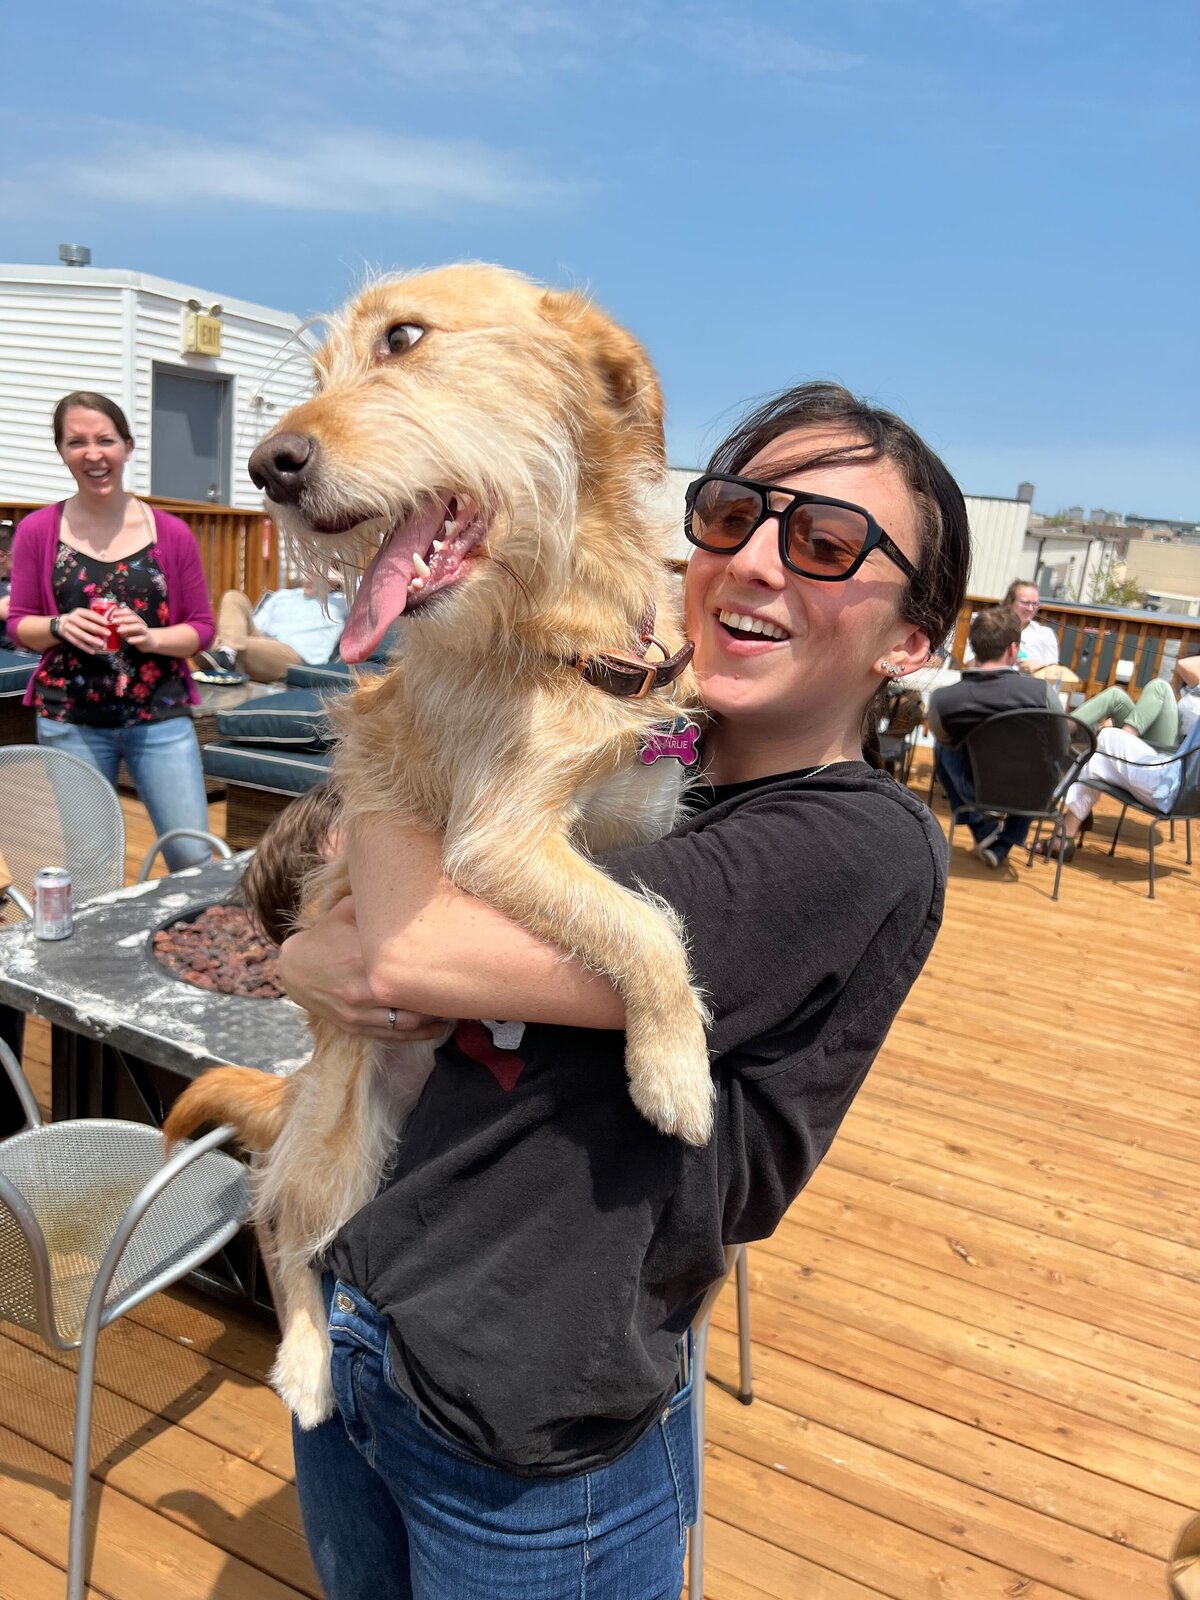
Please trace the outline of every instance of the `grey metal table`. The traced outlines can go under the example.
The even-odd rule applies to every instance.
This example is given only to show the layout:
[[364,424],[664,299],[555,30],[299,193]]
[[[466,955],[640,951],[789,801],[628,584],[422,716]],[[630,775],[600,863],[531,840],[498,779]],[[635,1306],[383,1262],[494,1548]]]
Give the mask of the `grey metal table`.
[[[182,1089],[210,1064],[234,1063],[272,1072],[291,1072],[307,1058],[310,1043],[303,1013],[289,1001],[243,998],[200,990],[175,977],[153,957],[151,940],[155,929],[226,898],[237,886],[249,852],[225,861],[187,870],[105,896],[77,909],[73,937],[60,941],[39,941],[26,923],[0,930],[0,1006],[49,1020],[52,1040],[52,1117],[123,1117],[159,1126]],[[270,1295],[259,1265],[252,1233],[245,1229],[202,1273],[205,1288],[270,1310]]]

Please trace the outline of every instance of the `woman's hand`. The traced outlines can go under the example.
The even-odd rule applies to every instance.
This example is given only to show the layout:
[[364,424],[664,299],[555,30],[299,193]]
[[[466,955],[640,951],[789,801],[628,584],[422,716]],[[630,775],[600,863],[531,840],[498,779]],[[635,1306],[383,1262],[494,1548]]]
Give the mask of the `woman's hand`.
[[111,613],[111,623],[123,641],[144,652],[151,650],[152,630],[141,615],[124,605],[116,605]]
[[[88,608],[78,608],[58,615],[58,640],[67,642],[80,652],[88,655],[105,653],[108,648],[109,627],[106,621]],[[56,642],[52,636],[51,645]]]
[[387,1041],[440,1039],[447,1031],[447,1019],[427,1016],[396,1007],[395,1027],[389,1026],[389,1009],[371,994],[359,938],[353,898],[347,896],[310,929],[289,937],[282,946],[279,961],[281,978],[289,996],[300,1006],[347,1032]]

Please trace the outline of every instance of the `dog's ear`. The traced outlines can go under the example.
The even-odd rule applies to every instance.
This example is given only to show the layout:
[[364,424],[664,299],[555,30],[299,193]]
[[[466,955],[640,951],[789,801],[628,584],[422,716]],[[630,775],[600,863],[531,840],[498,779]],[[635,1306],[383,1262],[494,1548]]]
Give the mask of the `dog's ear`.
[[665,461],[663,430],[664,405],[657,376],[641,344],[577,292],[547,291],[542,297],[541,310],[575,340],[582,356],[598,379],[606,403],[626,427],[634,427],[641,435],[644,449],[656,460]]

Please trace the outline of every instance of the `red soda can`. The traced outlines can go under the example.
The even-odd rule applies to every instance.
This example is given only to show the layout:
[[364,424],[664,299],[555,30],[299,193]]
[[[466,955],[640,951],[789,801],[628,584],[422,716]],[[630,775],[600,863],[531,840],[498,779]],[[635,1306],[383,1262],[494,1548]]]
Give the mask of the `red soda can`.
[[36,870],[33,880],[33,930],[36,937],[47,940],[54,940],[69,937],[73,931],[72,880],[69,872],[62,868],[48,867]]
[[110,652],[120,650],[122,642],[121,636],[111,622],[111,615],[118,605],[114,600],[98,597],[94,597],[89,604],[89,609],[108,624],[108,633],[103,649]]

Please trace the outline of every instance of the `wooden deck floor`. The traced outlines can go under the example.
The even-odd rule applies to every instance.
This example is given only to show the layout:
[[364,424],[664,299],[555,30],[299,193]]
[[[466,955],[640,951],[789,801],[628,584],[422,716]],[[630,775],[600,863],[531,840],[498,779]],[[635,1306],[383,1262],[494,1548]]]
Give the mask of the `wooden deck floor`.
[[[1049,868],[992,873],[956,848],[946,929],[830,1155],[773,1240],[750,1251],[756,1402],[745,1409],[719,1386],[736,1373],[735,1309],[728,1292],[716,1310],[710,1357],[706,1594],[714,1600],[1104,1600],[1165,1595],[1165,1563],[1200,1486],[1197,1319],[1200,1296],[1200,1020],[1195,972],[1200,939],[1200,866],[1185,868],[1183,842],[1164,846],[1157,901],[1146,899],[1144,848],[1104,857],[1112,819],[1102,815],[1092,841],[1065,873],[1061,902],[1051,904]],[[262,1384],[271,1351],[266,1329],[185,1292],[154,1299],[104,1335],[94,1445],[94,1593],[118,1600],[277,1600],[318,1593],[299,1532],[285,1414]],[[48,1600],[62,1593],[72,1380],[35,1342],[7,1330],[0,1338],[0,1600]],[[29,1052],[36,1074],[43,1044],[34,1036]]]

